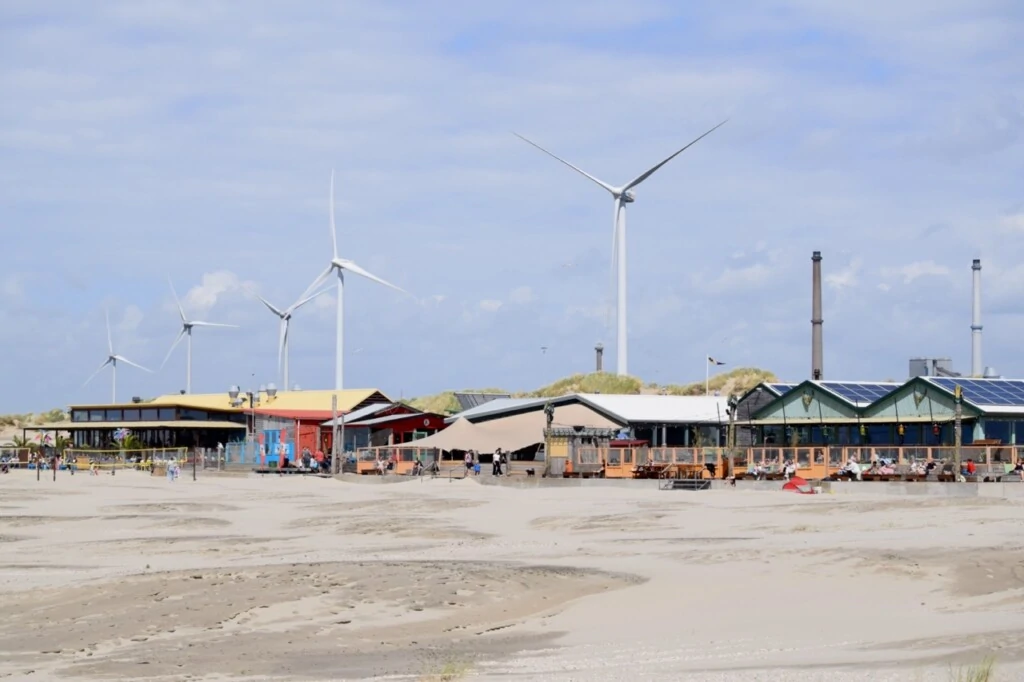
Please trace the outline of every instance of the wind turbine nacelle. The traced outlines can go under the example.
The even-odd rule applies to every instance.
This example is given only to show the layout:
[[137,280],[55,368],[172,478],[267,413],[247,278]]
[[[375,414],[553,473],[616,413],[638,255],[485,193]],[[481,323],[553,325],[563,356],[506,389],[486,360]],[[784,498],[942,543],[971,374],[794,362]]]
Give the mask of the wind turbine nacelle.
[[635,200],[635,195],[632,190],[628,190],[622,194],[622,201],[625,203],[633,203]]

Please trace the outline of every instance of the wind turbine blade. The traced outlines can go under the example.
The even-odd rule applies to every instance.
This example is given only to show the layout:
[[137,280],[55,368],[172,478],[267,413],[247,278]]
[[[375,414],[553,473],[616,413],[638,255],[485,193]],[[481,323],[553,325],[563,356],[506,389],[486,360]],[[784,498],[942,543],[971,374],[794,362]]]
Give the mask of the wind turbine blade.
[[630,189],[640,184],[663,166],[687,149],[726,123],[728,119],[721,122],[692,141],[624,186],[624,190]]
[[284,317],[285,313],[273,305],[261,296],[257,295],[257,297],[271,312],[275,313],[278,317]]
[[83,388],[87,385],[112,361],[109,356],[99,367],[83,384]]
[[334,169],[332,169],[331,174],[329,203],[330,219],[330,227],[333,249],[332,254],[333,258],[338,258],[338,249],[336,233],[334,213],[335,213],[334,204]]
[[333,260],[332,263],[319,275],[300,297],[300,299],[304,298],[308,296],[326,282],[328,281],[334,268]]
[[106,328],[108,340],[108,350],[110,355],[114,355],[114,349],[113,349],[111,329],[109,315],[109,309],[105,307],[105,312]]
[[614,195],[616,194],[617,190],[609,184],[604,182],[584,171],[578,167],[559,157],[546,149],[517,133],[513,132],[514,135],[565,165],[589,179]]
[[304,298],[295,303],[289,308],[287,312],[293,312],[297,310],[306,304],[328,291],[328,289],[323,289],[310,296]]
[[217,323],[213,323],[198,321],[194,321],[190,324],[195,327],[209,327],[232,328],[239,328],[238,325],[231,324]]
[[118,361],[132,366],[139,369],[148,372],[152,372],[147,368],[142,366],[124,357],[119,355],[115,355],[114,358]]
[[176,347],[180,342],[182,338],[186,335],[186,329],[182,327],[174,342],[172,344],[164,360],[161,364],[161,368],[163,368],[173,352]]
[[347,270],[383,285],[398,291],[404,294],[408,295],[408,292],[367,271],[353,262],[349,261],[345,261],[343,267],[342,265],[343,270]]
[[168,281],[176,304],[181,318],[182,322],[186,322],[187,320],[182,306],[180,300],[177,295],[172,281],[169,275],[168,277]]

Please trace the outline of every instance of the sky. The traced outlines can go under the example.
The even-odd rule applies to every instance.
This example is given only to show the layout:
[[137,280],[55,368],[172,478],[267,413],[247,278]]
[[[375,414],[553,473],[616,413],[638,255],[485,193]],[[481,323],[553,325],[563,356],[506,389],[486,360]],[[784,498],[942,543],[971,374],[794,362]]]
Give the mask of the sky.
[[[630,373],[658,384],[703,381],[707,355],[735,366],[760,366],[794,382],[810,377],[811,251],[823,252],[825,377],[848,380],[904,379],[909,357],[952,357],[955,370],[970,372],[971,260],[983,259],[984,361],[1006,377],[1024,377],[1024,301],[1024,6],[1016,0],[910,0],[878,6],[834,0],[746,0],[731,2],[548,0],[538,12],[513,2],[351,0],[337,3],[6,0],[0,7],[0,229],[5,255],[0,269],[0,413],[110,400],[109,370],[82,386],[108,354],[104,310],[109,310],[115,350],[153,373],[119,367],[118,398],[156,396],[185,388],[184,346],[163,362],[179,327],[169,276],[193,319],[240,325],[238,329],[198,329],[193,340],[193,392],[215,392],[279,381],[276,319],[256,297],[284,306],[294,302],[330,260],[328,186],[334,168],[339,254],[409,292],[407,296],[352,275],[345,289],[345,387],[374,387],[395,398],[469,387],[527,390],[594,366],[594,343],[604,342],[607,366],[614,363],[614,329],[609,325],[612,207],[606,192],[513,136],[517,131],[609,183],[625,183],[726,117],[730,122],[673,160],[637,189],[628,224]],[[296,313],[291,332],[291,381],[309,389],[333,387],[334,291]]]

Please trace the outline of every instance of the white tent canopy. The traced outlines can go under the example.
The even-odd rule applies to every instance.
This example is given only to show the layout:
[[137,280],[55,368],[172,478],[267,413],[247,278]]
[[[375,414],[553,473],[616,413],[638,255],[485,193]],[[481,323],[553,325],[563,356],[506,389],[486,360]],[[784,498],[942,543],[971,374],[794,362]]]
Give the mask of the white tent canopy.
[[[547,418],[541,409],[500,419],[475,423],[463,418],[458,419],[442,431],[425,438],[395,446],[405,448],[437,448],[443,450],[473,450],[486,454],[492,453],[499,448],[507,452],[514,452],[543,442]],[[616,428],[620,425],[604,417],[585,405],[571,404],[556,407],[553,424],[557,426],[580,426],[594,428]]]

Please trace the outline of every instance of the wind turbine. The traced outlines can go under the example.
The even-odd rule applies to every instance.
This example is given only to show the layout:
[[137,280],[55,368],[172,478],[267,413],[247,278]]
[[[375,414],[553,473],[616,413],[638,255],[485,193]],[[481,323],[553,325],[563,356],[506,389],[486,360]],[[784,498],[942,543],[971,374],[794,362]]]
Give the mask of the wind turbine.
[[186,393],[191,394],[192,346],[192,332],[194,327],[210,327],[237,328],[238,325],[205,322],[188,319],[177,296],[172,280],[167,278],[180,315],[182,325],[178,335],[169,350],[161,366],[164,366],[183,337],[187,337]]
[[333,273],[337,278],[336,313],[336,359],[335,390],[341,390],[343,386],[343,321],[344,295],[344,272],[351,272],[408,295],[406,291],[369,272],[352,261],[338,257],[338,248],[334,217],[334,170],[331,174],[329,203],[330,217],[330,230],[332,242],[332,258],[328,266],[307,289],[303,296],[305,297],[328,281]]
[[112,389],[112,404],[116,404],[116,377],[117,363],[122,362],[147,372],[152,371],[134,362],[119,354],[115,353],[112,341],[112,337],[109,316],[109,310],[105,310],[106,327],[108,342],[108,355],[106,359],[99,367],[86,381],[83,385],[83,388],[91,382],[107,365],[111,365]]
[[282,359],[283,361],[282,385],[284,390],[289,390],[289,377],[288,344],[290,322],[294,313],[303,306],[327,291],[324,289],[310,296],[302,298],[289,307],[282,310],[272,304],[261,296],[257,296],[261,302],[280,319],[279,350],[279,364],[278,371],[282,373]]
[[616,304],[617,320],[617,375],[627,375],[627,307],[626,284],[626,204],[635,202],[635,195],[632,190],[670,161],[694,144],[727,122],[726,119],[623,186],[614,186],[593,176],[521,135],[514,133],[516,136],[592,181],[610,193],[614,199],[612,268],[617,270],[617,300]]

